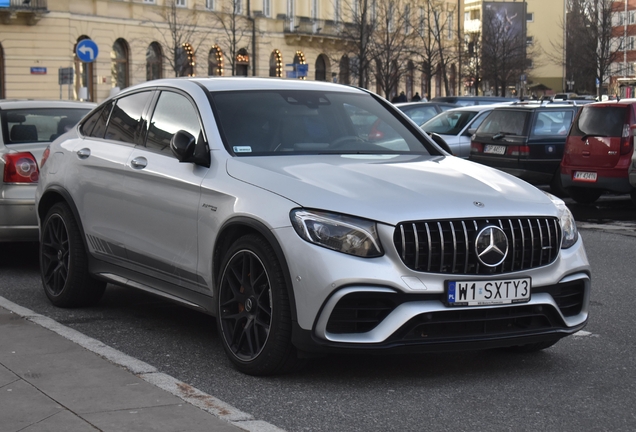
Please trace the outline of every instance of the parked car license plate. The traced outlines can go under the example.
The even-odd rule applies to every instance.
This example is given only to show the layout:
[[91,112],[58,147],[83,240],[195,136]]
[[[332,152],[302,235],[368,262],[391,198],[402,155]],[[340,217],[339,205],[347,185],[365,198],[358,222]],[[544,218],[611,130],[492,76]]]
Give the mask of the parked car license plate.
[[520,278],[518,279],[493,280],[481,281],[448,281],[447,284],[446,296],[448,305],[453,306],[473,306],[484,305],[505,304],[526,302],[530,300],[531,284],[531,278]]
[[588,172],[576,171],[574,174],[574,178],[572,178],[576,181],[589,182],[596,182],[597,178],[597,173],[595,172]]
[[484,153],[487,154],[493,154],[504,155],[506,152],[506,146],[492,145],[488,144],[490,145],[485,145],[484,149]]

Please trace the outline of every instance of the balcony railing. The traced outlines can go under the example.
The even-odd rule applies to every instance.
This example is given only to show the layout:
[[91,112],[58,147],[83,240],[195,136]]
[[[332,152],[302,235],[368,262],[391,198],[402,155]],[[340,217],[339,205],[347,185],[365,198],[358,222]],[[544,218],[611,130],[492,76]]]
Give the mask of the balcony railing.
[[0,11],[7,9],[18,11],[37,12],[43,12],[47,11],[47,0],[0,0]]
[[312,36],[335,37],[342,37],[342,32],[346,24],[341,22],[335,22],[331,20],[314,19],[302,16],[284,17],[284,34],[296,34],[299,36]]
[[41,18],[43,14],[48,13],[48,9],[47,0],[0,0],[0,18],[3,24],[8,24],[20,17],[24,17],[29,25],[33,25]]

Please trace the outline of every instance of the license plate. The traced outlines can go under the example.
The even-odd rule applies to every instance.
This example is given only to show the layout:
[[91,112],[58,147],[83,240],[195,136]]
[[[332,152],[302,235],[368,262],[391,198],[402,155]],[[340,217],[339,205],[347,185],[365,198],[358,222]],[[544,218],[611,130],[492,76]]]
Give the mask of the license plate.
[[504,155],[506,152],[506,148],[505,146],[493,145],[485,145],[484,149],[484,153],[487,154],[493,154]]
[[595,172],[586,172],[576,171],[573,178],[575,181],[588,182],[596,182],[597,178],[597,173]]
[[448,281],[446,296],[448,305],[453,306],[474,306],[519,303],[530,301],[531,283],[531,278],[521,278],[519,279],[492,280],[482,281]]

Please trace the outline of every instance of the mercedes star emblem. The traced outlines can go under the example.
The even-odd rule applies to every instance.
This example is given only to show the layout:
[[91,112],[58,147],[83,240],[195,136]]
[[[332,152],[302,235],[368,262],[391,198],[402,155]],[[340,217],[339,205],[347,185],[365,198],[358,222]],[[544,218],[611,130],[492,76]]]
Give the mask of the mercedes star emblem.
[[506,235],[503,230],[495,226],[487,226],[478,233],[475,243],[475,251],[480,262],[487,267],[495,267],[503,263],[507,255],[508,249],[508,240]]

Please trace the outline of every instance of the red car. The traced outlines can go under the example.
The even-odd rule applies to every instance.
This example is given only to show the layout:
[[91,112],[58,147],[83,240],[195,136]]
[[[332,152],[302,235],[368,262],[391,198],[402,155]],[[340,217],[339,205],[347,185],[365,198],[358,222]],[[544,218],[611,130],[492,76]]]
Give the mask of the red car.
[[561,164],[561,177],[563,186],[574,200],[580,203],[591,203],[597,200],[603,192],[630,193],[636,203],[636,191],[629,181],[628,170],[631,163],[634,146],[633,142],[636,129],[636,99],[625,99],[620,101],[611,101],[589,104],[582,108],[575,119],[568,135]]

